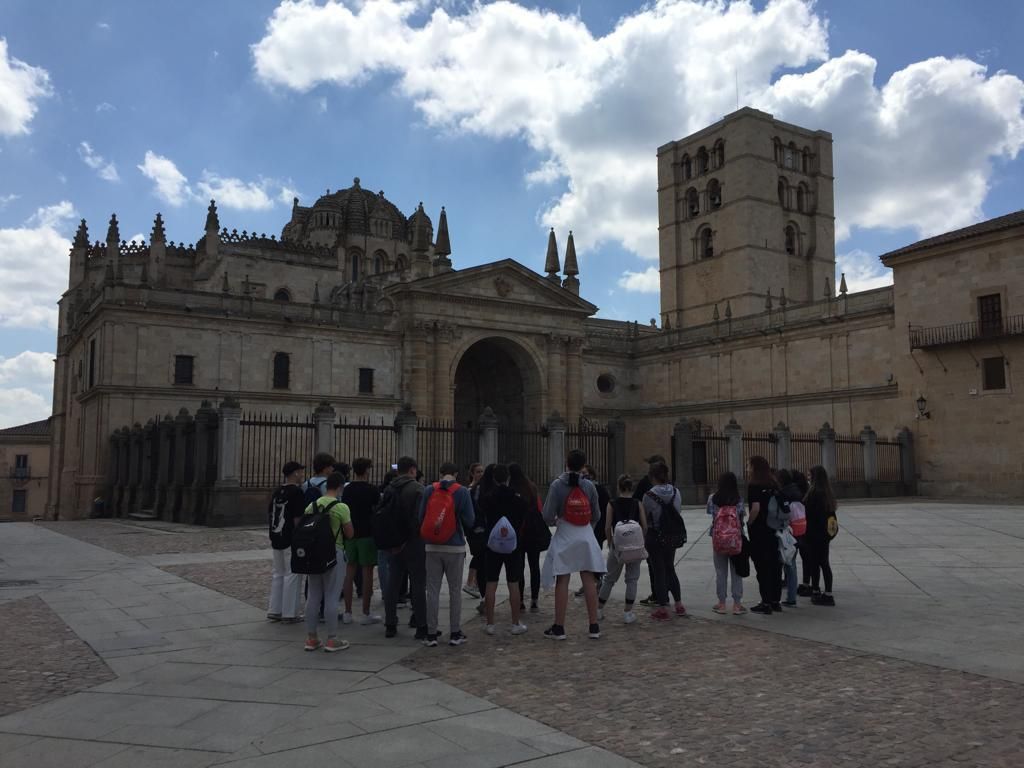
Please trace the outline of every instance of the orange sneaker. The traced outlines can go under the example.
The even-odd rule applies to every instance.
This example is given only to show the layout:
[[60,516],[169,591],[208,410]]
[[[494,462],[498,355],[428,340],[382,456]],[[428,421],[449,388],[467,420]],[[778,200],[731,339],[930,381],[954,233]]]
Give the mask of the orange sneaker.
[[329,637],[326,641],[323,646],[324,651],[330,653],[346,650],[350,647],[350,643],[345,640],[339,639],[335,637]]
[[726,614],[727,612],[725,604],[720,602],[713,606],[712,610],[717,614]]
[[655,621],[662,622],[669,621],[671,617],[666,607],[660,607],[651,614],[650,618]]
[[316,651],[320,649],[323,645],[319,638],[307,638],[304,644],[304,650],[308,652]]

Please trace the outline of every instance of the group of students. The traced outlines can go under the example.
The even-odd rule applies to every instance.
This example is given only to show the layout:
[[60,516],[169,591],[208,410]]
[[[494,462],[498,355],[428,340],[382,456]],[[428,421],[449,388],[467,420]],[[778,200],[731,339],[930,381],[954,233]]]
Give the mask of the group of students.
[[[301,464],[292,461],[283,466],[284,483],[272,495],[269,517],[273,561],[268,620],[297,624],[303,574],[306,578],[306,650],[340,651],[350,645],[338,636],[338,623],[352,623],[353,591],[362,592],[362,625],[384,623],[386,638],[398,635],[398,606],[408,599],[413,610],[408,624],[427,648],[438,646],[441,582],[447,581],[449,600],[449,645],[458,646],[468,641],[461,627],[462,591],[480,599],[486,634],[496,635],[495,596],[503,572],[509,592],[510,634],[526,633],[525,574],[530,565],[530,613],[537,613],[540,589],[554,590],[554,622],[543,635],[563,641],[571,575],[579,573],[587,612],[587,636],[599,640],[604,609],[618,580],[625,576],[624,624],[634,623],[641,564],[646,560],[653,594],[639,603],[653,608],[651,619],[661,623],[686,614],[675,564],[676,551],[687,542],[679,491],[670,483],[668,466],[660,455],[649,458],[649,473],[635,484],[628,474],[618,477],[614,499],[594,481],[584,453],[573,449],[566,457],[565,471],[553,481],[544,500],[518,464],[472,465],[468,485],[459,484],[457,466],[449,462],[439,467],[439,480],[424,487],[416,460],[401,457],[381,488],[369,483],[370,459],[353,460],[351,481],[329,455],[317,455],[309,481]],[[818,604],[833,604],[831,570],[828,564],[829,518],[835,517],[835,501],[824,469],[815,466],[808,486],[800,473],[772,472],[764,458],[753,457],[745,505],[734,474],[724,474],[706,506],[712,522],[719,613],[725,613],[727,578],[732,577],[733,614],[744,613],[742,579],[754,560],[762,601],[750,611],[767,614],[782,610],[783,567],[791,580],[786,604],[795,604],[797,594],[807,594]],[[783,542],[788,535],[805,563],[803,584],[796,586],[796,569]],[[797,541],[789,524],[790,511],[806,507],[806,529]],[[385,617],[371,613],[375,566],[379,572]],[[467,545],[471,556],[466,584],[463,579]],[[327,638],[321,642],[316,627],[323,620]],[[825,592],[818,592],[819,575],[824,575]]]
[[[801,471],[781,469],[773,471],[765,457],[755,456],[749,460],[749,483],[745,500],[741,495],[735,474],[727,472],[720,476],[717,490],[707,500],[707,513],[712,517],[711,532],[718,601],[712,611],[725,615],[727,586],[731,579],[732,613],[739,615],[747,612],[743,605],[743,577],[749,574],[749,562],[753,562],[758,583],[760,602],[749,611],[766,615],[782,612],[784,606],[797,606],[797,596],[810,597],[813,605],[834,606],[833,576],[829,561],[830,542],[838,533],[837,504],[827,472],[821,465],[810,468],[810,480]],[[797,554],[803,563],[802,577],[797,584]]]

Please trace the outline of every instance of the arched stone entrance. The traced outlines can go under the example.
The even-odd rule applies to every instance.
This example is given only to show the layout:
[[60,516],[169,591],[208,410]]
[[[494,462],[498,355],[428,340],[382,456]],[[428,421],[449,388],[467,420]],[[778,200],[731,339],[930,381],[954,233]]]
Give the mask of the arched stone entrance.
[[511,430],[519,430],[539,425],[542,419],[541,408],[542,389],[540,372],[536,362],[527,350],[515,341],[501,337],[489,337],[474,342],[463,354],[457,365],[454,377],[454,422],[462,427],[475,425],[486,406],[492,408],[502,427]]

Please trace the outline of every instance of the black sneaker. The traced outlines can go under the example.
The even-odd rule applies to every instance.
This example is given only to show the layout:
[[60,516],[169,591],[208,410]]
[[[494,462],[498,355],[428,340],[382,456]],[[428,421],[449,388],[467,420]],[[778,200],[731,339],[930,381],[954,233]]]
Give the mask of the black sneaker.
[[595,623],[589,625],[588,633],[589,639],[600,639],[601,635],[599,624]]
[[476,607],[478,614],[483,615],[485,612],[485,605],[484,601],[480,601],[478,605]]
[[782,605],[789,607],[793,607],[797,606],[797,601],[795,600],[789,601],[791,600],[785,600],[787,601],[783,601]]
[[783,608],[781,603],[777,602],[770,603],[770,605],[773,612],[782,612]]
[[408,624],[408,628],[418,628],[417,618],[414,613],[410,618]]
[[539,613],[539,607],[537,601],[532,601],[529,610],[530,613]]
[[385,626],[385,638],[393,638],[397,636],[397,627],[392,625]]
[[825,593],[821,595],[819,604],[825,606],[835,606],[835,601],[833,595]]
[[584,588],[581,586],[578,590],[574,592],[574,596],[577,597],[582,597],[584,594]]
[[810,586],[805,584],[800,584],[797,588],[797,595],[805,597],[810,597],[812,594],[812,590]]
[[414,639],[420,641],[426,640],[428,637],[427,627],[418,627],[415,634]]
[[653,595],[649,595],[648,597],[643,599],[639,601],[640,604],[647,607],[657,607],[657,601]]
[[772,609],[770,605],[766,603],[760,603],[749,609],[750,612],[768,615],[772,614]]
[[553,640],[564,641],[566,638],[565,628],[557,625],[552,625],[550,628],[544,631],[544,636]]
[[422,641],[422,644],[426,647],[438,647],[438,633],[432,634],[428,633]]
[[460,646],[467,642],[468,638],[460,631],[451,633],[448,643],[451,646]]

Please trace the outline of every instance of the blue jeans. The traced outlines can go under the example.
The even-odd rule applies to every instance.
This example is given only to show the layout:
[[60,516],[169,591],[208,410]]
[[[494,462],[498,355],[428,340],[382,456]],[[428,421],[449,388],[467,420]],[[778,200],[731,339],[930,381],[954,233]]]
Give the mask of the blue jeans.
[[795,602],[797,597],[797,588],[798,578],[796,562],[794,559],[794,564],[784,565],[784,572],[787,590],[787,602]]

